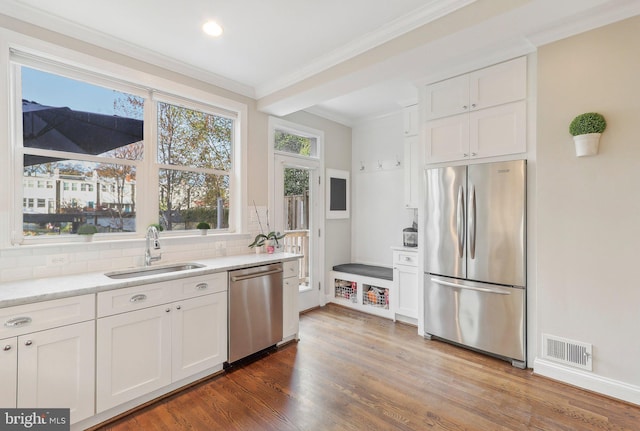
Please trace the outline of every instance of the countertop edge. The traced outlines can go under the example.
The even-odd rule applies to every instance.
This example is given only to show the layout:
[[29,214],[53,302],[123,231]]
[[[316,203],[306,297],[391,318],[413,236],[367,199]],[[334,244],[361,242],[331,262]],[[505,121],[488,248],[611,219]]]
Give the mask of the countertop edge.
[[[303,255],[287,253],[259,254],[250,254],[220,257],[215,258],[190,260],[187,262],[203,265],[203,267],[177,272],[152,275],[128,279],[111,279],[104,274],[115,271],[109,271],[70,275],[46,278],[22,280],[4,283],[0,283],[0,309],[46,301],[65,298],[142,285],[210,274],[278,262],[284,262],[299,259]],[[184,262],[166,262],[166,264],[176,264]],[[137,269],[131,267],[117,270]]]

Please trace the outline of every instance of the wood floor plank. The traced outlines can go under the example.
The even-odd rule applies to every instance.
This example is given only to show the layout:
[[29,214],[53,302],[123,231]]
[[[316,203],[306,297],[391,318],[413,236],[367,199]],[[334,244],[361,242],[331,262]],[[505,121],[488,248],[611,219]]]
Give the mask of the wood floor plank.
[[438,341],[427,341],[416,335],[416,328],[332,305],[301,315],[300,327],[301,341],[287,346],[255,362],[241,366],[158,402],[119,420],[96,428],[101,431],[227,430],[252,431],[400,430],[405,431],[440,430],[452,431],[471,430],[523,430],[566,431],[640,430],[640,407],[591,393],[534,375],[530,370],[518,370],[505,362]]

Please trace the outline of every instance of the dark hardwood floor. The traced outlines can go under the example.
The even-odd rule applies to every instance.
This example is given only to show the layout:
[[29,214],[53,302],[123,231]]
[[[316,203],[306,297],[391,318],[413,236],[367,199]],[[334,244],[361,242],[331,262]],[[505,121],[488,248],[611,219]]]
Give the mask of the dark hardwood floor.
[[301,340],[259,360],[203,382],[98,429],[115,431],[196,430],[286,431],[291,430],[625,430],[640,430],[640,407],[614,400],[533,375],[531,371],[515,369],[505,362],[437,341],[427,341],[418,336],[414,327],[359,313],[332,304],[301,315]]

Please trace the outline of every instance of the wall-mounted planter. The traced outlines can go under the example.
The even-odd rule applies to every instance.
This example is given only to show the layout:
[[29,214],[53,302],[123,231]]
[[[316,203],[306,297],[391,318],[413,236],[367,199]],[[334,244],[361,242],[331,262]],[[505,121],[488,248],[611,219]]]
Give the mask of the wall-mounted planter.
[[577,157],[590,156],[598,154],[599,142],[601,133],[589,133],[587,134],[577,135],[573,137],[575,145],[576,155]]

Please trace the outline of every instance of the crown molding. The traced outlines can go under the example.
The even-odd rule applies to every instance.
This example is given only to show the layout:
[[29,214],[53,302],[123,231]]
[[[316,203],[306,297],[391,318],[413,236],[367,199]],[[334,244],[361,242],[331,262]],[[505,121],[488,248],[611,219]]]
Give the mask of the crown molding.
[[613,3],[609,2],[597,7],[588,10],[573,16],[571,21],[559,20],[527,36],[530,43],[537,48],[544,45],[569,37],[600,27],[635,16],[640,14],[640,3],[636,0],[617,0]]
[[430,0],[424,6],[404,16],[392,21],[378,30],[370,33],[349,43],[338,49],[318,58],[290,74],[281,77],[272,81],[256,86],[256,98],[260,99],[328,69],[413,30],[471,4],[478,0]]

